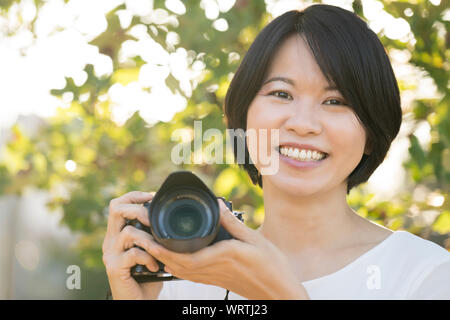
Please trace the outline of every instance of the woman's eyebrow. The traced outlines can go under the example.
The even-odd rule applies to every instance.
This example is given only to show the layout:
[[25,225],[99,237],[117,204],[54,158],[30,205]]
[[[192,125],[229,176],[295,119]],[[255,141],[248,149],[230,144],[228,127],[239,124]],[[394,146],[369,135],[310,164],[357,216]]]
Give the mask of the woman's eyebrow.
[[[275,81],[281,81],[289,84],[293,86],[295,86],[295,81],[289,78],[284,77],[280,76],[274,76],[276,77],[272,77],[265,81],[262,86],[266,85],[268,83]],[[324,89],[326,91],[338,91],[338,90],[337,86],[331,83],[332,84],[328,84]]]
[[289,84],[293,86],[295,86],[295,82],[291,79],[284,77],[279,76],[275,76],[267,80],[263,83],[263,86],[268,83],[270,82],[277,81],[281,81]]
[[338,90],[337,86],[333,84],[330,84],[323,89],[326,91],[338,91]]

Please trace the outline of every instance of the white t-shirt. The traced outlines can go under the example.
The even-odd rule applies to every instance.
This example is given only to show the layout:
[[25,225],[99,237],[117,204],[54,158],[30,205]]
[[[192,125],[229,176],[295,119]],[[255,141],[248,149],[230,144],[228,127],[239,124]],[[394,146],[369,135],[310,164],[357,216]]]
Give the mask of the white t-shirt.
[[[423,239],[406,231],[395,231],[384,240],[349,264],[334,273],[302,283],[311,299],[353,299],[450,299],[450,252],[431,241]],[[165,281],[158,299],[164,300],[171,299],[201,300],[205,299],[222,300],[226,297],[226,290],[220,287],[191,282],[186,280]],[[228,300],[245,298],[229,291]]]

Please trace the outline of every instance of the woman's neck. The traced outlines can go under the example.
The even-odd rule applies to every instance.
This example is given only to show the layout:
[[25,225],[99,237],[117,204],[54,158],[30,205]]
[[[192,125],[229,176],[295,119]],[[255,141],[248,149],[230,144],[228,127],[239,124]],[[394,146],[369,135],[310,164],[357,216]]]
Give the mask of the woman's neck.
[[293,254],[303,252],[307,250],[331,250],[346,244],[350,237],[351,233],[356,231],[361,224],[361,219],[349,206],[346,201],[346,185],[342,185],[321,194],[316,194],[303,197],[289,194],[275,187],[269,183],[264,183],[264,197],[265,217],[264,222],[259,230],[267,239],[271,241],[284,252]]

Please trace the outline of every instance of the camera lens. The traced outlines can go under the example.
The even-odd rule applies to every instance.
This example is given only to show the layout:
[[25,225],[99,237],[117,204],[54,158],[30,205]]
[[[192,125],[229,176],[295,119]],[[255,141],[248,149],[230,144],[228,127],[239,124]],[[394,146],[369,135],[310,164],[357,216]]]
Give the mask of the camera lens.
[[220,211],[218,199],[211,190],[196,176],[192,172],[186,171],[178,171],[170,174],[166,179],[152,200],[147,206],[151,232],[155,240],[168,249],[177,252],[194,252],[212,243],[221,229],[220,222]]
[[169,235],[175,238],[189,238],[196,237],[201,230],[205,220],[204,218],[205,216],[201,207],[196,203],[194,201],[185,199],[180,202],[173,210],[167,213],[167,219],[168,231]]
[[169,221],[170,229],[173,230],[173,233],[182,237],[189,237],[196,233],[200,228],[201,223],[201,219],[199,214],[194,208],[187,206],[178,208],[170,214]]
[[211,211],[205,202],[200,198],[192,197],[192,193],[191,195],[186,195],[182,198],[173,199],[164,207],[160,216],[160,230],[170,238],[177,239],[190,239],[204,236],[208,234],[213,226],[213,221]]

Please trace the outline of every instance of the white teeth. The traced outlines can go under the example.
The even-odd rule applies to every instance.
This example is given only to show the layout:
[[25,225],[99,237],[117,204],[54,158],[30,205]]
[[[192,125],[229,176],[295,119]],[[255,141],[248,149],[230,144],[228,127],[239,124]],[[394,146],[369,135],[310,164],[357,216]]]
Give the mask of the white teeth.
[[280,147],[280,153],[291,158],[304,161],[317,161],[323,159],[325,156],[325,154],[317,151],[314,151],[302,149],[300,150],[296,148],[288,147]]

